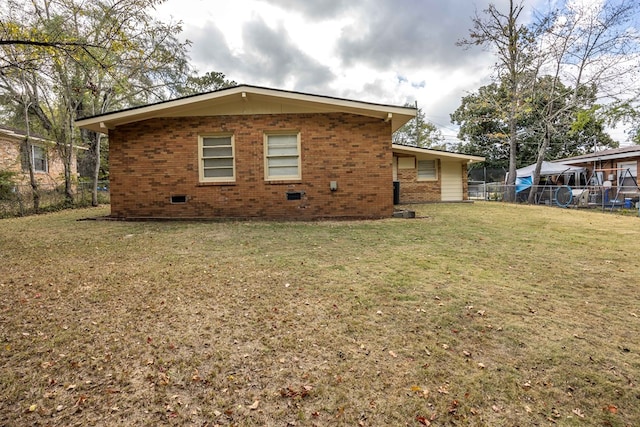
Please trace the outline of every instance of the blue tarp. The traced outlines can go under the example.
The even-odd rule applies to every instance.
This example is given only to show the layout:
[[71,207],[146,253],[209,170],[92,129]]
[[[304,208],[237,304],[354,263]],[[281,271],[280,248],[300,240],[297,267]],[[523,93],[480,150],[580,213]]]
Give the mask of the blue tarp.
[[516,193],[518,193],[527,189],[531,187],[532,185],[532,178],[531,176],[528,176],[524,177],[517,177],[516,180]]

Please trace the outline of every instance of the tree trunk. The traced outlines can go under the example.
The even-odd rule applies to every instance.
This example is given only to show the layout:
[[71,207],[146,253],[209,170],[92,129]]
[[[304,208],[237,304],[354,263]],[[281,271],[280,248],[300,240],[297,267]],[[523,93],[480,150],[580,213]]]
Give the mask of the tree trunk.
[[537,156],[536,165],[533,172],[532,177],[532,185],[531,190],[528,197],[527,203],[531,204],[535,204],[536,187],[539,182],[542,163],[544,159],[545,154],[550,144],[551,138],[551,134],[547,125],[545,131],[542,144],[538,152]]
[[29,173],[30,181],[33,197],[33,207],[35,213],[39,213],[40,201],[39,186],[36,178],[32,156],[33,150],[30,140],[30,126],[28,112],[28,103],[25,103],[25,109],[24,109],[26,128],[26,135],[24,145],[24,150],[23,154],[25,158]]
[[510,202],[514,202],[516,199],[515,182],[516,184],[517,166],[517,141],[515,111],[512,111],[509,121],[509,144],[510,148],[508,177],[506,183],[507,187],[505,193],[504,200]]
[[72,205],[74,204],[74,195],[72,178],[71,173],[71,165],[73,158],[73,152],[74,148],[73,139],[73,124],[71,118],[69,120],[69,128],[67,131],[67,138],[64,138],[64,143],[67,145],[63,149],[64,174],[65,182],[65,197],[67,204]]
[[92,178],[92,206],[98,206],[98,185],[99,175],[101,163],[101,144],[102,134],[92,132],[91,145],[90,149],[94,158],[94,166]]
[[33,198],[33,208],[35,213],[39,213],[40,201],[39,186],[37,181],[35,175],[34,167],[32,159],[32,147],[29,136],[28,125],[27,126],[27,135],[25,139],[23,154],[26,160],[29,172],[30,184],[32,190]]

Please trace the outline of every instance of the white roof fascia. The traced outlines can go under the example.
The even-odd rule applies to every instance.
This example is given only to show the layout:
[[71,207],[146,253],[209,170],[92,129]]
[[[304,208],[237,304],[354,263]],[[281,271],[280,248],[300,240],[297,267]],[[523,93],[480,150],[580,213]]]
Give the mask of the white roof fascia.
[[622,159],[627,158],[640,157],[640,151],[636,152],[632,152],[613,154],[609,155],[599,156],[594,155],[594,156],[577,159],[571,160],[561,160],[561,162],[567,164],[586,163],[590,163],[594,161],[613,160]]
[[427,149],[426,148],[414,147],[397,144],[393,144],[392,147],[393,151],[408,154],[413,154],[418,155],[420,154],[443,158],[447,158],[466,161],[468,163],[483,162],[485,161],[485,157],[456,153],[444,151]]

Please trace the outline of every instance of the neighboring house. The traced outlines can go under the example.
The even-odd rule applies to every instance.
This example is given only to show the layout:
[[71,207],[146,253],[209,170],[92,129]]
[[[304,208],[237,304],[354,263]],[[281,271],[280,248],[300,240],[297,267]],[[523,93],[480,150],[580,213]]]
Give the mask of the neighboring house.
[[393,178],[396,183],[395,201],[401,203],[447,202],[468,200],[467,165],[476,162],[482,162],[486,159],[482,157],[437,150],[393,144]]
[[393,215],[394,148],[391,141],[392,133],[416,115],[414,108],[378,104],[244,85],[78,120],[76,126],[108,134],[110,143],[110,178],[111,216],[119,218],[185,218],[247,217],[308,219],[333,218],[385,218]]
[[638,186],[638,168],[640,164],[640,146],[636,145],[605,150],[583,155],[559,160],[559,162],[569,165],[585,167],[588,171],[588,176],[591,178],[589,184],[599,186],[611,186],[611,195],[618,195],[620,199],[625,198],[634,198],[637,200],[640,193],[640,189]]
[[[0,127],[0,170],[13,172],[17,173],[14,179],[18,184],[28,184],[30,180],[27,160],[24,156],[29,155],[34,166],[35,177],[38,182],[52,189],[56,186],[64,184],[64,163],[58,152],[55,142],[36,135],[30,136],[31,149],[28,153],[25,143],[26,133],[22,131],[5,127]],[[72,161],[72,175],[76,174],[75,152]]]

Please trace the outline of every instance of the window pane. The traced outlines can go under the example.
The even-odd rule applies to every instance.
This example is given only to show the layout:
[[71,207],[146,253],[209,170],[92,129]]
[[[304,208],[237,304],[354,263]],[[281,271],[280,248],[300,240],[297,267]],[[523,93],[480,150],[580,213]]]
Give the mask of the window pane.
[[230,147],[217,147],[213,148],[203,148],[203,157],[207,158],[216,157],[232,157],[232,148]]
[[229,177],[233,177],[233,169],[231,168],[222,169],[220,168],[215,168],[211,169],[204,169],[204,177],[210,178]]
[[269,170],[269,175],[270,177],[279,176],[298,176],[298,168],[296,167],[271,167],[270,165]]
[[231,146],[231,138],[229,137],[214,138],[208,137],[210,138],[203,138],[203,146]]
[[297,155],[297,146],[293,147],[275,147],[269,146],[267,154],[269,156],[274,156]]
[[268,138],[270,146],[275,146],[280,147],[282,146],[297,147],[297,135],[269,135]]
[[274,158],[269,158],[268,161],[269,167],[281,167],[285,166],[292,167],[297,167],[298,163],[298,161],[297,157],[276,157]]
[[231,158],[219,158],[215,159],[205,159],[204,162],[204,167],[207,168],[216,168],[214,167],[221,168],[219,167],[228,168],[232,168],[233,166],[233,159]]
[[37,146],[32,146],[33,157],[32,158],[34,170],[38,171],[47,172],[47,165],[46,154],[45,150],[41,147]]

